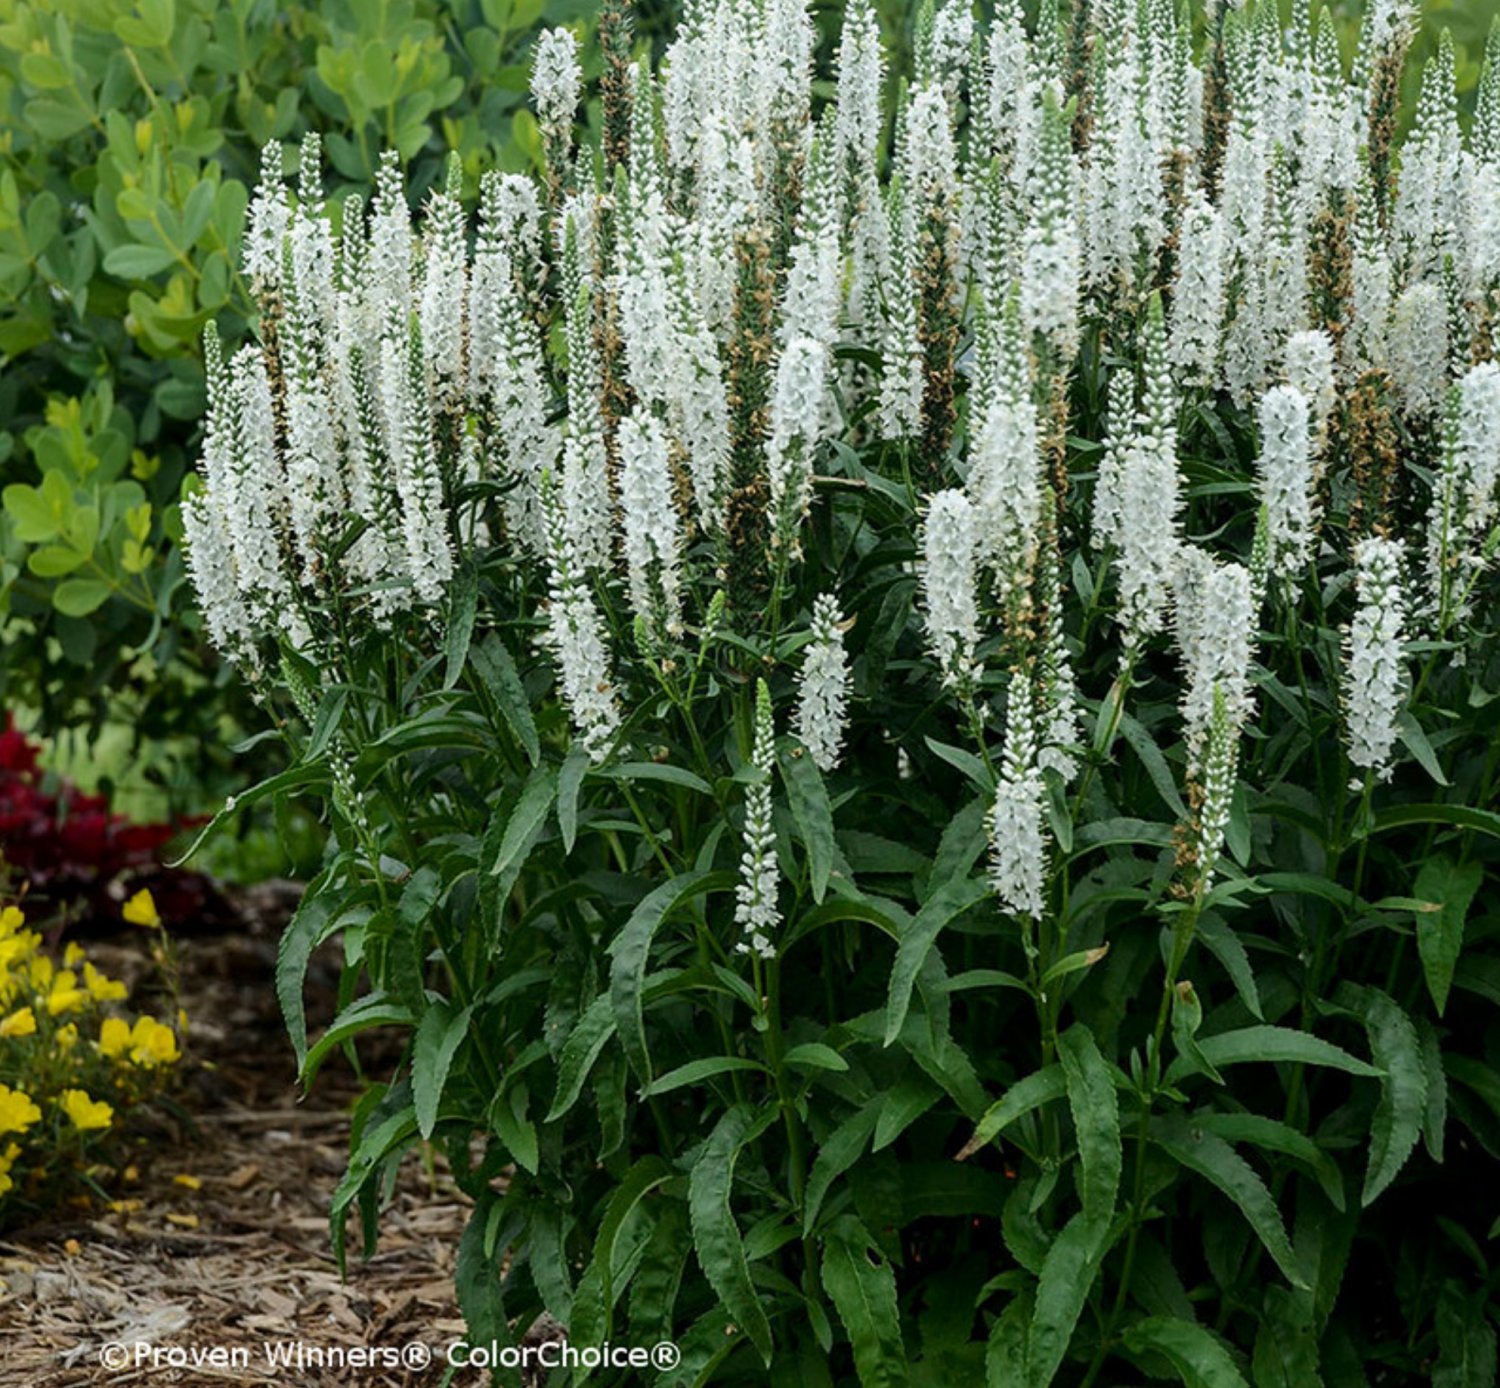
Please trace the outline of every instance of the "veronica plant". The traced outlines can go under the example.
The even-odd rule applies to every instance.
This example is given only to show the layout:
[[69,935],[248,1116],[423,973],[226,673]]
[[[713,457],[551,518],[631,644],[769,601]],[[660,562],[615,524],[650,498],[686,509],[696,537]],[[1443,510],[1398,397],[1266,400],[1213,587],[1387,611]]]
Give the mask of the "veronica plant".
[[[376,1026],[406,1035],[401,1063],[370,1083],[332,1210],[337,1249],[353,1205],[372,1244],[391,1169],[416,1142],[435,1143],[476,1205],[455,1269],[473,1339],[508,1344],[549,1313],[578,1345],[674,1338],[683,1356],[662,1383],[1105,1383],[1174,1375],[1189,1384],[1352,1384],[1393,1375],[1480,1384],[1494,1374],[1493,1274],[1480,1240],[1493,1214],[1500,1106],[1486,1056],[1500,984],[1482,881],[1495,857],[1496,268],[1478,199],[1496,176],[1500,63],[1488,67],[1478,134],[1459,132],[1447,49],[1432,61],[1412,138],[1399,149],[1386,128],[1411,16],[1388,3],[1369,22],[1352,82],[1323,15],[1282,26],[1273,5],[1215,10],[1201,55],[1187,11],[1167,4],[1075,6],[1076,33],[1003,4],[987,32],[956,2],[918,15],[915,73],[897,110],[880,109],[882,51],[867,0],[850,3],[829,86],[814,85],[816,32],[799,0],[703,0],[657,66],[631,61],[624,8],[606,14],[603,145],[575,147],[578,46],[561,33],[538,44],[535,91],[549,166],[541,179],[453,173],[414,218],[391,157],[369,203],[325,207],[312,143],[293,192],[274,150],[250,209],[245,271],[261,308],[256,338],[224,353],[212,337],[201,487],[184,509],[191,571],[208,625],[288,744],[289,769],[239,799],[313,795],[327,808],[331,851],[283,942],[277,982],[304,1077]],[[345,1010],[310,1042],[300,984],[314,948],[342,948]]]

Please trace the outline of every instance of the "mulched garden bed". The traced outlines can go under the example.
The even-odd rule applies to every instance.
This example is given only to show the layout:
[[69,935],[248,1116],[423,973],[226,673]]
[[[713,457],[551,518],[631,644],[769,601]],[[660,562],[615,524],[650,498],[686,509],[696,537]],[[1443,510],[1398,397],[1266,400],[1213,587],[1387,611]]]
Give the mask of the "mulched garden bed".
[[[340,1057],[330,1061],[302,1101],[272,987],[275,944],[292,893],[273,884],[245,895],[232,932],[179,940],[183,1004],[190,1021],[188,1064],[175,1099],[185,1116],[136,1121],[128,1167],[109,1183],[116,1204],[82,1209],[0,1236],[0,1385],[10,1388],[74,1388],[82,1385],[283,1383],[368,1386],[437,1383],[443,1347],[464,1332],[451,1290],[452,1260],[469,1208],[439,1161],[430,1173],[418,1159],[406,1162],[373,1259],[351,1254],[347,1281],[341,1280],[329,1252],[327,1210],[345,1163],[349,1111],[359,1083]],[[270,1366],[264,1347],[404,1346],[415,1341],[432,1347],[434,1367],[426,1371]],[[245,1348],[251,1366],[171,1368],[147,1363],[110,1371],[99,1363],[104,1345],[140,1341],[160,1346]],[[124,937],[89,947],[110,973],[132,980],[147,966],[139,939]],[[315,963],[309,978],[309,1020],[315,1026],[332,1014],[334,980]]]

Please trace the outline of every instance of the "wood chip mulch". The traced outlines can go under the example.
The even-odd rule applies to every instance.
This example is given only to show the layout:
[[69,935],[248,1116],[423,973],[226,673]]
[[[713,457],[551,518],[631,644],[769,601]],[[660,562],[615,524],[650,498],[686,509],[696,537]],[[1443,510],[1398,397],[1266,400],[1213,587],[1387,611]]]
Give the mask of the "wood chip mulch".
[[[341,1280],[329,1250],[328,1204],[345,1164],[349,1111],[360,1085],[341,1058],[330,1061],[301,1102],[272,984],[275,944],[290,893],[270,886],[243,903],[244,927],[234,933],[179,941],[183,1001],[191,1027],[177,1118],[158,1113],[134,1135],[127,1166],[109,1186],[117,1207],[96,1206],[0,1236],[0,1384],[7,1388],[71,1388],[107,1384],[295,1384],[318,1388],[406,1388],[440,1381],[445,1345],[464,1336],[450,1281],[452,1261],[470,1207],[439,1162],[431,1173],[416,1156],[405,1162],[372,1259],[360,1260],[357,1223],[351,1223],[348,1280]],[[366,1366],[318,1367],[317,1352],[365,1345],[399,1350],[415,1342],[430,1347],[433,1365],[425,1370]],[[89,946],[107,972],[131,979],[145,967],[138,940]],[[309,981],[309,1022],[315,1026],[333,1012],[333,981],[315,962]],[[170,1367],[171,1349],[208,1351],[222,1345],[232,1363]],[[126,1345],[133,1359],[123,1368],[104,1367],[100,1353],[110,1344]],[[476,1384],[479,1374],[464,1371],[453,1381]]]

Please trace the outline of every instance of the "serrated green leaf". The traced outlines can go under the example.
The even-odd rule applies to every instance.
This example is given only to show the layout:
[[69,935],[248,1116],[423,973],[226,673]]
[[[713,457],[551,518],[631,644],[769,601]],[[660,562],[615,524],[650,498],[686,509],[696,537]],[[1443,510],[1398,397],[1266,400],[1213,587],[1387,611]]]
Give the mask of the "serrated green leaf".
[[1026,1342],[1027,1388],[1049,1388],[1065,1357],[1080,1316],[1098,1275],[1108,1246],[1110,1227],[1108,1219],[1102,1219],[1082,1210],[1070,1219],[1047,1249],[1038,1280],[1035,1302]]
[[1417,900],[1435,904],[1440,909],[1414,911],[1418,947],[1428,988],[1439,1016],[1443,1015],[1461,951],[1467,915],[1484,877],[1482,864],[1470,862],[1455,866],[1447,857],[1439,856],[1423,863],[1413,889]]
[[[1257,1025],[1201,1039],[1197,1043],[1204,1057],[1216,1069],[1247,1062],[1295,1062],[1337,1069],[1356,1076],[1375,1077],[1381,1073],[1379,1069],[1360,1060],[1341,1048],[1305,1032],[1275,1026]],[[1167,1070],[1166,1084],[1174,1085],[1191,1071],[1191,1064],[1178,1057]]]
[[1277,1207],[1260,1176],[1229,1143],[1207,1129],[1191,1123],[1179,1113],[1153,1121],[1151,1139],[1181,1165],[1205,1178],[1235,1204],[1293,1287],[1305,1290],[1306,1285]]
[[650,1081],[652,1069],[645,1031],[642,991],[651,945],[656,933],[669,914],[686,902],[707,892],[732,890],[738,879],[733,873],[722,871],[688,871],[661,884],[639,903],[607,949],[612,961],[608,996],[623,1047],[639,1079]]
[[1311,1169],[1334,1208],[1342,1213],[1345,1207],[1342,1176],[1333,1158],[1305,1134],[1280,1121],[1256,1114],[1203,1111],[1192,1115],[1192,1126],[1214,1133],[1229,1143],[1248,1143],[1293,1157]]
[[844,1216],[834,1223],[824,1241],[821,1264],[822,1283],[832,1301],[852,1345],[856,1371],[862,1388],[905,1388],[909,1372],[902,1335],[894,1274],[890,1264],[863,1226],[852,1216]]
[[559,1057],[557,1091],[546,1121],[553,1122],[569,1111],[577,1100],[589,1071],[615,1030],[616,1025],[608,994],[602,994],[590,1004],[569,1033]]
[[576,747],[563,762],[558,774],[558,818],[563,840],[565,852],[571,853],[576,839],[580,790],[590,762],[588,754]]
[[413,1038],[412,1093],[419,1131],[424,1139],[430,1138],[436,1121],[438,1110],[454,1056],[467,1035],[472,1007],[457,1008],[451,1001],[443,1000],[429,1006],[422,1016]]
[[789,1049],[782,1058],[783,1065],[805,1070],[841,1072],[847,1072],[850,1067],[844,1057],[831,1047],[821,1043],[803,1043]]
[[1104,1222],[1112,1215],[1118,1193],[1123,1161],[1118,1102],[1112,1076],[1089,1029],[1079,1022],[1058,1037],[1057,1052],[1063,1073],[1083,1171],[1081,1193],[1084,1211]]
[[824,1200],[834,1181],[852,1167],[863,1154],[875,1129],[885,1098],[881,1096],[872,1100],[841,1123],[825,1139],[812,1166],[805,1191],[803,1225],[804,1235],[811,1233]]
[[1372,1056],[1383,1071],[1380,1098],[1371,1125],[1369,1160],[1361,1204],[1368,1207],[1396,1178],[1415,1146],[1421,1132],[1426,1105],[1426,1072],[1415,1027],[1400,1005],[1382,990],[1345,983],[1336,991],[1335,1002],[1356,1014],[1364,1025],[1370,1041]]
[[809,755],[799,748],[787,751],[779,760],[782,778],[787,790],[789,803],[807,852],[811,891],[815,902],[823,902],[831,872],[835,850],[832,806],[820,771]]
[[303,1068],[307,1051],[307,1031],[303,988],[307,967],[314,949],[331,934],[337,923],[332,893],[341,865],[336,863],[321,872],[309,883],[279,941],[275,971],[275,989],[289,1038],[293,1047],[299,1073]]
[[501,875],[524,859],[551,810],[557,794],[557,771],[551,764],[541,764],[534,768],[508,818],[497,855],[489,870],[492,875]]
[[696,1084],[724,1073],[748,1071],[768,1072],[761,1062],[741,1057],[711,1056],[688,1062],[654,1079],[640,1091],[642,1098],[654,1097]]
[[342,1010],[306,1052],[301,1068],[300,1077],[304,1086],[310,1086],[323,1062],[333,1048],[361,1033],[382,1026],[410,1027],[415,1021],[410,1008],[379,991],[358,999]]
[[902,935],[889,984],[884,1045],[891,1046],[899,1035],[909,1010],[912,991],[922,967],[940,932],[954,919],[973,907],[991,893],[988,882],[981,878],[966,877],[945,883],[925,902]]
[[971,1137],[957,1155],[957,1160],[965,1160],[993,1140],[1007,1126],[1029,1112],[1064,1097],[1066,1093],[1066,1078],[1061,1065],[1052,1064],[1018,1081],[984,1114]]
[[1129,1327],[1123,1337],[1127,1349],[1137,1353],[1154,1353],[1169,1359],[1187,1388],[1250,1388],[1222,1341],[1207,1329],[1194,1323],[1168,1317],[1149,1317]]
[[510,652],[498,633],[491,631],[480,644],[470,647],[469,659],[531,763],[535,766],[540,759],[540,743],[531,707],[525,689]]
[[756,1124],[748,1107],[739,1104],[725,1111],[701,1149],[689,1177],[689,1209],[697,1258],[707,1279],[735,1323],[746,1334],[768,1366],[772,1359],[772,1333],[759,1295],[752,1282],[739,1230],[734,1218],[731,1203],[735,1166],[741,1150],[758,1127],[768,1124],[777,1111],[769,1108]]

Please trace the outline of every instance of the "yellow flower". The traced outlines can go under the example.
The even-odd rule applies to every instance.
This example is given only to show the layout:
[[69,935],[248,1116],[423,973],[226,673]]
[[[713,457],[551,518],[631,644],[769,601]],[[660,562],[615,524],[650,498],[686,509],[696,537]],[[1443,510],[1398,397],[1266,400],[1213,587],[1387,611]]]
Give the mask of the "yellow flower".
[[50,988],[56,970],[50,957],[44,954],[37,954],[29,961],[29,974],[32,985],[39,991],[45,991]]
[[125,984],[121,981],[112,979],[97,970],[92,963],[85,962],[83,966],[83,980],[89,994],[95,1001],[100,1002],[125,999],[127,992]]
[[0,1081],[0,1134],[24,1131],[41,1119],[41,1111],[28,1095],[20,1090],[13,1090],[7,1085]]
[[49,1015],[55,1017],[85,1005],[88,995],[76,985],[76,976],[72,970],[65,970],[53,977],[46,1004]]
[[154,899],[149,889],[142,889],[125,903],[122,914],[127,922],[149,928],[160,928],[162,924]]
[[69,1089],[62,1093],[61,1102],[64,1112],[79,1130],[108,1129],[113,1119],[113,1109],[108,1103],[92,1100],[85,1091],[78,1089]]
[[70,968],[74,967],[85,958],[85,951],[82,946],[75,942],[67,945],[64,952],[64,964]]
[[37,1029],[34,1013],[30,1007],[25,1007],[0,1020],[0,1038],[21,1038],[35,1034]]
[[98,1044],[100,1052],[105,1056],[111,1058],[123,1056],[131,1045],[131,1029],[128,1023],[117,1017],[110,1017],[105,1019],[101,1025]]
[[0,911],[0,938],[12,935],[19,931],[24,924],[25,919],[24,914],[18,907],[9,906]]
[[8,969],[27,960],[32,950],[34,937],[27,931],[19,935],[0,936],[0,969]]
[[0,1198],[12,1189],[14,1184],[10,1174],[15,1160],[20,1152],[19,1146],[12,1142],[0,1156]]
[[54,1035],[54,1043],[57,1049],[63,1052],[71,1051],[78,1040],[78,1029],[76,1024],[70,1022],[58,1029]]
[[148,1016],[142,1016],[137,1021],[131,1032],[131,1059],[138,1064],[148,1066],[171,1063],[180,1058],[176,1036],[170,1027],[165,1026]]

